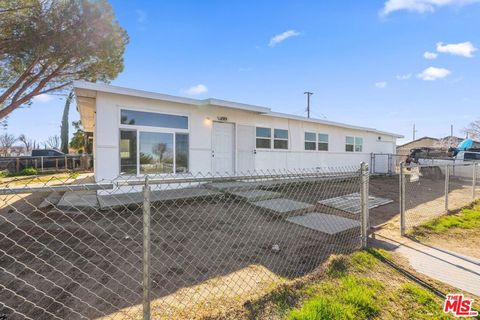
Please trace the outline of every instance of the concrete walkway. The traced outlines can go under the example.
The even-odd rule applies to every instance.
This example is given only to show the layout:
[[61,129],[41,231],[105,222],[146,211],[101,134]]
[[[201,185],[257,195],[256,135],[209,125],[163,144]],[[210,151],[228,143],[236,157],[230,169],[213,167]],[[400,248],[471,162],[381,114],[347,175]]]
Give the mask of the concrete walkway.
[[480,296],[480,259],[465,256],[438,248],[425,245],[411,240],[407,238],[392,239],[383,237],[378,235],[377,238],[372,240],[372,244],[400,254],[407,259],[410,264],[416,271],[436,280],[440,281],[470,293]]

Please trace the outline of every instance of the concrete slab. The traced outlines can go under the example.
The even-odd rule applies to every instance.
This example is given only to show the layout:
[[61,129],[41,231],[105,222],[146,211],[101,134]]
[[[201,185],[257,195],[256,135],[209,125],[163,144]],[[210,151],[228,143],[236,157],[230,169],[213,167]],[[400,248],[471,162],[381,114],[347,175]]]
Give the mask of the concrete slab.
[[[360,193],[352,193],[349,194],[333,198],[326,199],[318,201],[318,203],[331,207],[355,214],[359,214],[361,211],[361,204]],[[390,199],[389,199],[372,196],[369,196],[369,207],[370,209],[394,202]]]
[[39,206],[40,209],[42,209],[46,208],[50,206],[56,206],[60,201],[62,197],[62,194],[57,192],[51,192],[41,203]]
[[72,209],[95,208],[99,208],[99,204],[97,198],[96,191],[74,191],[70,192],[66,192],[62,197],[56,206],[59,209],[65,210]]
[[340,233],[353,228],[360,228],[360,222],[358,221],[333,215],[326,214],[314,212],[306,215],[287,218],[287,221],[313,230],[333,235]]
[[[184,188],[182,189],[176,189],[156,191],[152,191],[151,197],[151,201],[163,201],[189,199],[205,197],[214,197],[224,195],[221,192],[205,188]],[[106,195],[98,196],[98,199],[101,209],[104,209],[116,207],[122,207],[130,205],[143,203],[143,192],[136,192],[134,193],[129,193]]]
[[228,192],[228,193],[237,197],[243,200],[252,202],[271,199],[278,198],[279,198],[283,195],[280,193],[262,190],[242,190],[240,191],[236,191]]
[[284,216],[289,216],[304,213],[309,211],[315,208],[315,206],[311,204],[292,200],[283,198],[279,198],[275,199],[264,200],[251,203],[258,207],[269,210],[271,212],[277,215]]

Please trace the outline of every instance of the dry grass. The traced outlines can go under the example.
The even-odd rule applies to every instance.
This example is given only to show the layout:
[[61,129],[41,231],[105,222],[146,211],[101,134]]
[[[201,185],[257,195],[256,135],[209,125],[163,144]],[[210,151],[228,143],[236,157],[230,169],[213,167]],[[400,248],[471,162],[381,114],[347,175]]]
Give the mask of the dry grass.
[[393,259],[390,254],[382,250],[359,251],[349,256],[342,255],[333,257],[315,274],[283,285],[268,295],[260,299],[251,301],[229,315],[231,319],[363,319],[448,319],[453,318],[442,313],[442,299],[407,278],[378,259],[379,255]]

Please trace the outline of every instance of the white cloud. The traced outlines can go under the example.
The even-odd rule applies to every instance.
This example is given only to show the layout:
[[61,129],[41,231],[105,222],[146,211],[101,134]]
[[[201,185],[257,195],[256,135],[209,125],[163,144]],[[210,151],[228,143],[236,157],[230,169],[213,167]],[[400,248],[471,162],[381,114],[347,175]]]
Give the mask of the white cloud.
[[480,0],[387,0],[384,4],[384,8],[380,11],[380,15],[385,16],[392,12],[397,11],[404,10],[421,13],[430,12],[434,12],[438,8],[444,6],[457,6],[457,7],[479,2]]
[[439,52],[446,53],[454,55],[457,55],[470,58],[473,57],[473,53],[478,50],[471,42],[468,41],[466,42],[454,44],[444,44],[441,42],[437,43],[437,51]]
[[424,52],[423,56],[425,59],[432,60],[437,58],[438,56],[438,54],[433,52],[425,51],[427,52]]
[[136,9],[138,10],[135,10],[137,21],[138,23],[143,24],[147,19],[147,13],[144,11],[140,9]]
[[451,72],[450,70],[444,68],[430,67],[424,70],[419,74],[416,76],[419,78],[426,81],[432,81],[443,78],[447,77]]
[[270,39],[269,46],[273,47],[274,46],[277,44],[278,44],[291,37],[298,36],[300,35],[300,33],[294,30],[289,30],[277,35],[276,35]]
[[193,86],[186,90],[185,91],[186,94],[189,95],[197,95],[202,94],[208,92],[208,88],[204,85],[203,84],[200,84]]
[[395,77],[399,80],[407,80],[411,78],[412,74],[410,73],[408,74],[398,75]]
[[378,89],[383,89],[387,87],[387,82],[385,81],[380,81],[375,83],[375,87],[380,88]]
[[47,94],[42,94],[35,96],[32,100],[37,103],[44,103],[48,102],[52,100],[52,96],[51,96]]

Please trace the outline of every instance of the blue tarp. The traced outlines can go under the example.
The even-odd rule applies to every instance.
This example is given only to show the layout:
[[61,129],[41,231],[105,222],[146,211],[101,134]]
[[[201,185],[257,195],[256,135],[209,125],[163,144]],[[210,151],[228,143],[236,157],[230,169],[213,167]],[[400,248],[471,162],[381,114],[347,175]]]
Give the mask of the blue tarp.
[[472,139],[466,139],[464,140],[458,144],[457,149],[458,150],[465,150],[473,147],[474,143]]

